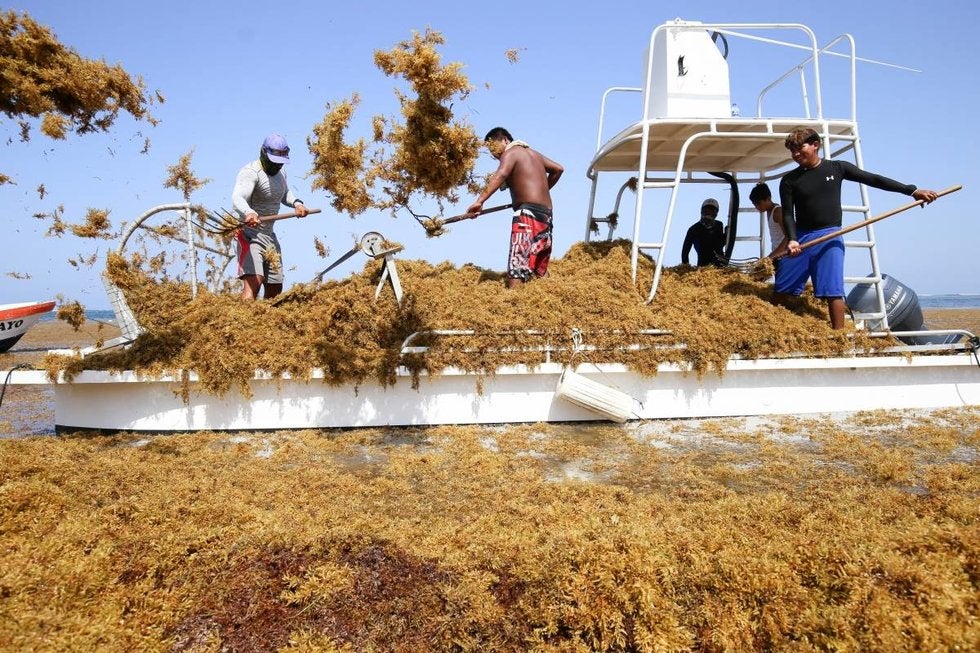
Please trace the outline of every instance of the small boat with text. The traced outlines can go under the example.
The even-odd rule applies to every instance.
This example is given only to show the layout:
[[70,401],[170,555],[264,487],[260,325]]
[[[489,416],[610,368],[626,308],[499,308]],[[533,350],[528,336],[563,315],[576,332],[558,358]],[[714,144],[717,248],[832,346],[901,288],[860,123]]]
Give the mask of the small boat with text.
[[44,315],[52,311],[55,306],[55,301],[0,304],[0,353],[10,350],[33,325]]

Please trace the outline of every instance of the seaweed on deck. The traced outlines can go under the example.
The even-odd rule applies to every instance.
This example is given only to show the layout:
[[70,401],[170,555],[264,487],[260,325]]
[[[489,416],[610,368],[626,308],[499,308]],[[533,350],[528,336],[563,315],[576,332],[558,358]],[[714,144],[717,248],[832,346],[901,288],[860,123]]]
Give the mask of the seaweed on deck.
[[[653,263],[642,258],[637,285],[631,280],[628,241],[577,244],[552,263],[549,276],[512,291],[503,286],[501,274],[471,265],[433,264],[416,259],[397,262],[405,297],[399,307],[389,290],[373,300],[382,262],[373,260],[344,280],[296,286],[272,302],[243,303],[233,293],[201,293],[192,301],[188,284],[151,278],[140,266],[115,254],[110,257],[109,276],[120,286],[145,332],[128,350],[93,355],[81,360],[62,357],[48,358],[48,368],[73,373],[81,369],[134,369],[151,375],[190,369],[198,374],[204,391],[222,394],[237,386],[244,394],[256,369],[303,378],[322,367],[330,384],[394,383],[399,366],[435,374],[450,366],[486,376],[505,364],[539,365],[543,360],[542,347],[551,347],[551,360],[561,363],[620,361],[639,373],[653,375],[661,363],[689,363],[696,374],[723,373],[730,356],[763,357],[803,353],[813,356],[829,356],[881,345],[855,331],[834,332],[826,325],[822,303],[803,297],[796,312],[769,304],[770,288],[732,270],[679,267],[665,270],[656,301],[645,305],[642,290],[653,274]],[[471,334],[449,336],[421,335],[411,344],[429,347],[424,353],[400,354],[402,342],[414,332],[463,329]],[[575,351],[571,335],[577,330],[588,350]],[[643,335],[644,330],[669,331],[669,335]]]

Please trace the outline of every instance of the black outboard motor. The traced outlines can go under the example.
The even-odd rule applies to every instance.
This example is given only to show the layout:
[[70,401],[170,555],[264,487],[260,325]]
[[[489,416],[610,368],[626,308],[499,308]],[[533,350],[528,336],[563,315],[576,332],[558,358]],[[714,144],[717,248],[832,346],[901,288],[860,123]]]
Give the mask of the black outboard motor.
[[[921,331],[926,329],[918,298],[914,290],[891,276],[883,274],[882,278],[885,309],[891,331]],[[877,311],[877,300],[874,285],[858,285],[853,288],[846,298],[846,304],[852,312],[869,313]],[[927,336],[899,336],[900,340],[907,344],[914,345],[937,344],[950,344],[958,341],[961,336],[954,334]],[[877,321],[870,321],[871,330],[880,329],[881,324]]]

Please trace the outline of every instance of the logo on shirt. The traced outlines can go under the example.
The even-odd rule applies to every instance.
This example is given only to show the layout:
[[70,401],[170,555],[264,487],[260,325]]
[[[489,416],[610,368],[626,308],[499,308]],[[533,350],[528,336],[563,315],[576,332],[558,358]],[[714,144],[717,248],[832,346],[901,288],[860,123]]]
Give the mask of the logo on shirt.
[[834,175],[829,175],[831,176],[827,176],[825,180],[828,181],[833,181],[834,179]]

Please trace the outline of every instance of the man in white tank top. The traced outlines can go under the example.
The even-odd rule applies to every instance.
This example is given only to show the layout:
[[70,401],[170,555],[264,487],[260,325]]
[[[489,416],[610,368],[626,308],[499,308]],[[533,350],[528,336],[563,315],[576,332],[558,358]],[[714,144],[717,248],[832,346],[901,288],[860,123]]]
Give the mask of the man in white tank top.
[[759,183],[750,191],[749,199],[757,210],[766,212],[768,228],[772,250],[769,254],[770,258],[780,257],[786,254],[788,242],[785,235],[781,207],[773,202],[771,191],[766,183]]

